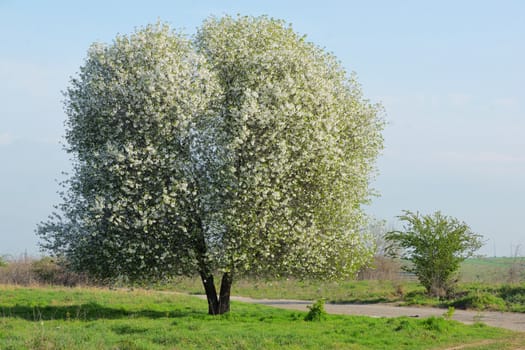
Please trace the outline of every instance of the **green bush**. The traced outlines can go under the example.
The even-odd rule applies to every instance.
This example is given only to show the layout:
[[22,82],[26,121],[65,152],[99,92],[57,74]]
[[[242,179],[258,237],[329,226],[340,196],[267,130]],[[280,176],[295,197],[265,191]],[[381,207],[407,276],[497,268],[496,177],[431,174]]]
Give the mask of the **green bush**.
[[319,299],[312,305],[307,307],[310,310],[303,320],[307,321],[321,321],[325,319],[327,314],[327,313],[324,307],[325,301],[324,299]]
[[444,333],[448,331],[450,327],[450,323],[446,320],[444,318],[431,316],[422,321],[423,325],[427,330],[438,333]]
[[404,211],[404,215],[399,216],[400,220],[407,222],[403,231],[391,231],[384,236],[389,244],[388,251],[394,256],[399,256],[412,264],[403,265],[404,270],[417,276],[421,284],[425,287],[427,294],[431,296],[452,298],[455,293],[455,287],[457,283],[457,273],[462,262],[482,246],[482,236],[473,232],[467,224],[455,218],[443,215],[438,211],[431,215],[422,215],[408,211]]
[[525,304],[525,285],[523,286],[503,285],[500,289],[499,293],[501,297],[507,301],[512,301],[512,302]]
[[417,327],[415,323],[407,317],[400,317],[398,318],[390,318],[387,322],[387,323],[392,325],[394,331],[399,332],[404,331],[406,332],[417,331]]
[[443,317],[448,320],[452,319],[453,316],[455,312],[455,308],[453,306],[449,306],[447,311],[443,314]]
[[510,311],[519,312],[525,312],[525,285],[518,286],[512,285],[503,285],[499,290],[498,295],[506,302],[507,306]]
[[487,310],[491,310],[506,311],[507,307],[505,300],[499,297],[494,295],[487,292],[481,292],[471,292],[465,296],[451,303],[451,306],[458,308],[465,309]]

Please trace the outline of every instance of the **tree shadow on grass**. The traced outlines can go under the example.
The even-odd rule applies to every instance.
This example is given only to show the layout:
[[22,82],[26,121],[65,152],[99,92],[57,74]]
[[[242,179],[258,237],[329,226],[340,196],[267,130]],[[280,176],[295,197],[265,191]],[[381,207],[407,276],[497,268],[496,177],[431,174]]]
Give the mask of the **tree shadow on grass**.
[[189,307],[163,311],[147,309],[133,310],[129,310],[122,308],[114,308],[101,305],[97,303],[84,303],[84,304],[61,306],[36,306],[24,305],[6,306],[0,305],[0,317],[15,318],[19,318],[31,321],[62,320],[71,320],[92,321],[100,319],[113,319],[146,318],[154,319],[163,318],[182,318],[186,317],[197,318],[204,318],[208,316],[204,309],[202,312]]

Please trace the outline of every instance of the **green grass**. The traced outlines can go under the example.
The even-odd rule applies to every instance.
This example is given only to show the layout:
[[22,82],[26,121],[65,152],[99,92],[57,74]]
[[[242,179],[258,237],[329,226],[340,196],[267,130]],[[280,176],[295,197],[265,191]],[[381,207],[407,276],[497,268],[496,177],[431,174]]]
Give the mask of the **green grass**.
[[[424,288],[420,286],[415,278],[410,280],[400,279],[396,281],[386,280],[342,281],[336,282],[318,281],[314,280],[282,279],[244,278],[234,282],[232,294],[256,298],[317,300],[323,298],[331,302],[366,303],[406,301],[406,296],[423,295]],[[525,258],[502,258],[472,258],[464,261],[459,272],[460,280],[460,290],[469,291],[486,287],[492,291],[496,288],[501,288],[509,283],[509,271],[514,266],[523,266],[519,271],[523,277],[520,281],[525,282]],[[202,284],[199,278],[178,278],[168,287],[191,294],[203,294]],[[436,304],[436,301],[427,300],[427,303]],[[515,282],[510,285],[521,285]]]
[[282,310],[256,305],[232,303],[232,312],[228,316],[214,317],[206,314],[206,302],[197,298],[164,292],[144,291],[112,291],[93,289],[28,288],[0,287],[0,349],[129,349],[320,349],[442,349],[461,344],[483,342],[482,349],[511,349],[513,345],[525,346],[525,335],[481,325],[468,326],[439,318],[422,319],[404,318],[390,319],[328,315],[323,322],[304,322],[305,313]]
[[[446,308],[452,306],[458,309],[488,310],[497,311],[525,312],[525,284],[498,284],[492,285],[484,283],[463,283],[458,285],[456,298],[448,300],[427,296],[423,287],[416,282],[410,281],[378,281],[374,280],[333,282],[289,279],[282,279],[270,280],[251,278],[246,278],[235,282],[232,288],[232,295],[256,298],[313,300],[324,299],[330,303],[369,303],[394,302],[404,305],[414,305],[438,307]],[[203,288],[199,278],[179,278],[169,287],[184,293],[195,294],[203,294]]]
[[449,305],[462,308],[482,310],[507,311],[516,312],[525,312],[525,284],[501,285],[491,285],[481,284],[468,284],[463,286],[464,294],[456,299],[449,302]]
[[[322,298],[331,303],[365,303],[396,302],[406,305],[420,305],[442,307],[454,306],[456,308],[482,310],[525,312],[525,279],[521,279],[521,283],[509,283],[510,268],[515,268],[515,278],[525,274],[525,260],[521,258],[477,258],[467,259],[461,266],[460,275],[461,279],[457,289],[457,296],[451,300],[442,300],[425,296],[425,289],[415,280],[370,280],[329,282],[325,281],[289,279],[280,279],[244,278],[234,282],[232,293],[236,295],[256,298],[318,300]],[[177,278],[169,287],[185,293],[196,294],[203,294],[203,288],[199,278]]]
[[490,285],[476,283],[478,284],[463,284],[458,287],[458,294],[455,298],[449,299],[438,299],[427,296],[423,291],[419,290],[408,293],[400,304],[403,305],[415,305],[441,307],[445,308],[452,306],[458,309],[464,309],[492,311],[521,312],[525,312],[525,284],[519,285]]
[[[468,283],[475,282],[489,284],[500,284],[520,282],[525,282],[525,257],[482,257],[478,258],[471,258],[464,261],[461,266],[460,273],[461,282]],[[514,270],[514,274],[510,273]]]
[[[371,280],[357,281],[353,280],[345,281],[334,281],[300,280],[291,278],[270,280],[258,278],[246,278],[234,281],[231,294],[235,295],[255,298],[284,299],[315,300],[323,298],[330,302],[347,303],[372,303],[401,301],[407,293],[425,290],[415,281],[387,281]],[[192,278],[182,277],[175,280],[169,287],[184,293],[195,294],[203,294],[203,286],[199,278]]]

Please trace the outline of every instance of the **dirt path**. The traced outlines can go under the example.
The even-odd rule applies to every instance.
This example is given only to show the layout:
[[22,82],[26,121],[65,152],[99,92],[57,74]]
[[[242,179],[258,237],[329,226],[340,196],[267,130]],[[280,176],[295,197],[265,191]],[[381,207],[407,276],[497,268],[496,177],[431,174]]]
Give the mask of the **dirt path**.
[[[442,316],[446,310],[437,308],[419,307],[401,307],[394,304],[325,304],[325,308],[328,313],[335,314],[360,315],[375,317],[398,317],[402,316],[415,317],[419,317]],[[499,312],[455,310],[452,319],[468,324],[480,322],[490,326],[525,332],[525,314],[521,313],[509,313]],[[232,297],[232,300],[251,303],[261,304],[278,308],[308,311],[307,306],[312,304],[312,301],[294,300],[285,300],[255,299],[243,297]]]

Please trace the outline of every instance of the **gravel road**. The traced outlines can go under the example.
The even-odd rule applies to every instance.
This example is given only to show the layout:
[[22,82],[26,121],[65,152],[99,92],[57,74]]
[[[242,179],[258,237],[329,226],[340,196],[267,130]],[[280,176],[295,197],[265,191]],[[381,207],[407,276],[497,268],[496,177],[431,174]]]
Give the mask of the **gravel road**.
[[[423,307],[403,307],[392,304],[325,304],[325,308],[328,313],[335,314],[360,315],[374,317],[399,317],[403,316],[414,317],[420,317],[441,316],[447,311],[443,309]],[[455,310],[452,319],[467,324],[471,324],[477,322],[481,322],[490,326],[525,332],[525,314],[521,313],[478,311]],[[307,311],[307,306],[313,303],[311,301],[295,300],[254,299],[243,297],[236,297],[232,296],[232,300],[265,305],[278,308]]]

